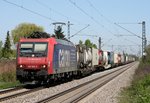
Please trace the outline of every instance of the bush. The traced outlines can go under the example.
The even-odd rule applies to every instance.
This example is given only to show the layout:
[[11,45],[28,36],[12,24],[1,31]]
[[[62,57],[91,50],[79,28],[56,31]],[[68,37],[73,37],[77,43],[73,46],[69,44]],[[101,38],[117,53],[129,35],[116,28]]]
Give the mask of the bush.
[[125,89],[124,88],[124,92],[123,90],[120,99],[119,97],[120,103],[150,103],[150,93],[149,95],[150,91],[150,75],[148,75],[143,78],[139,80],[135,81],[134,82],[131,86]]
[[140,63],[138,68],[135,72],[134,79],[135,81],[140,79],[144,79],[142,78],[146,76],[146,75],[150,75],[150,63],[146,62],[145,63],[141,62]]
[[4,72],[1,74],[0,75],[0,81],[3,82],[16,82],[16,72],[14,71],[10,71],[8,72]]
[[119,98],[119,102],[122,103],[150,103],[150,64],[147,60],[146,62],[142,63],[144,62],[140,62],[140,64],[138,68],[135,72],[133,79],[133,80],[130,87],[125,88],[121,93],[121,97]]
[[0,59],[0,74],[4,72],[15,71],[16,69],[16,60],[14,59],[9,60],[11,59],[2,58],[4,59]]

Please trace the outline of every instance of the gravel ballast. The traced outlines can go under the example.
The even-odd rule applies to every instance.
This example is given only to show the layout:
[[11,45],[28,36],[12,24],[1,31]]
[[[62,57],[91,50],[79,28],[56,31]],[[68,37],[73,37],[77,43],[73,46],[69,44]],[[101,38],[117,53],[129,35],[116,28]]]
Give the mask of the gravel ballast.
[[[42,90],[34,92],[35,93],[28,94],[20,97],[16,97],[16,98],[9,100],[3,102],[6,103],[33,103],[45,98],[56,94],[78,85],[91,80],[100,76],[106,75],[105,74],[116,70],[122,67],[118,67],[113,69],[112,69],[104,71],[104,72],[95,73],[95,74],[88,76],[84,78],[75,80],[65,83],[52,87],[46,88]],[[112,81],[107,84],[97,91],[93,93],[87,98],[80,102],[83,103],[83,102],[90,103],[116,103],[116,101],[115,97],[117,97],[118,96],[114,93],[118,93],[122,87],[128,86],[130,83],[132,76],[134,73],[135,69],[133,68],[128,70],[124,73],[120,75],[120,76],[116,78]],[[136,67],[138,64],[139,63],[136,63]]]
[[120,93],[122,89],[128,86],[130,86],[132,79],[136,69],[138,68],[139,62],[135,62],[137,63],[130,69],[129,69],[115,78],[111,81],[105,85],[101,88],[91,94],[87,97],[85,98],[81,101],[78,103],[116,103],[118,102],[117,99],[119,97],[119,93]]

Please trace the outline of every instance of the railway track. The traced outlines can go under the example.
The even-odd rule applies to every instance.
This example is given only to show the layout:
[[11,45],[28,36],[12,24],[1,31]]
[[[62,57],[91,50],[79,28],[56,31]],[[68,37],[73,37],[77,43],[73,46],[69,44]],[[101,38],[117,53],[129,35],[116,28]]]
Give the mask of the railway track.
[[[121,73],[123,72],[127,69],[131,67],[133,63],[129,64],[117,70],[104,75],[98,78],[96,78],[92,80],[75,87],[60,93],[44,99],[37,102],[38,103],[53,102],[51,103],[62,102],[60,101],[65,102],[73,102],[75,103],[88,95],[92,92],[96,90],[107,83],[113,78],[117,76]],[[5,91],[8,93],[2,92],[0,92],[1,93],[0,96],[0,102],[4,101],[18,97],[29,94],[30,93],[38,91],[44,89],[44,86],[40,87],[39,87],[32,89],[27,89],[23,91],[23,88],[15,88],[11,90]],[[93,84],[94,82],[99,80],[100,79],[106,78],[110,75],[115,73],[118,72],[119,72],[118,75],[111,77],[111,79],[104,81],[100,84],[98,85],[100,86],[96,86],[97,82],[94,87],[95,88],[93,88]],[[81,90],[82,91],[85,91],[88,90],[87,92],[82,94]],[[86,85],[90,85],[89,84],[91,85],[89,87],[85,87]],[[76,93],[72,93],[76,91],[77,91],[79,92]],[[83,88],[82,90],[79,88]],[[18,92],[16,93],[16,91],[20,91]],[[11,92],[15,92],[15,93],[11,93]],[[94,89],[88,89],[91,88],[92,88]],[[74,97],[74,99],[71,98]],[[121,72],[120,71],[121,69]],[[87,89],[84,89],[85,88]],[[7,94],[9,95],[6,95]]]
[[128,65],[117,70],[102,76],[94,79],[92,80],[77,86],[67,90],[60,93],[46,98],[37,102],[38,103],[44,103],[48,102],[53,103],[60,103],[58,102],[65,103],[76,103],[87,96],[101,87],[110,81],[114,78],[126,71],[128,69],[135,65],[135,63],[132,63]]
[[[42,86],[42,87],[38,87],[33,89],[23,89],[23,88],[15,88],[9,91],[6,91],[7,93],[2,93],[3,95],[0,95],[0,102],[5,101],[13,98],[21,96],[26,95],[33,92],[32,92],[39,91],[39,90],[42,90],[44,87]],[[14,93],[11,93],[14,92]],[[17,92],[18,91],[18,92]],[[3,96],[4,95],[4,96]]]
[[11,88],[5,89],[7,90],[0,91],[0,95],[4,94],[15,91],[23,89],[23,86],[16,86],[18,87]]

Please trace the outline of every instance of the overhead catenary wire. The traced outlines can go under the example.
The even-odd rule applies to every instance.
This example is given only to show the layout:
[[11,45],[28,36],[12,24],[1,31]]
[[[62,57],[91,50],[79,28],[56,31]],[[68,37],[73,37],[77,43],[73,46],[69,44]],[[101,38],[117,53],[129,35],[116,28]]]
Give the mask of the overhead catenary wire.
[[[11,2],[7,0],[2,0],[7,3],[15,6],[20,8],[29,12],[37,15],[46,19],[51,20],[51,21],[55,22],[57,21],[51,18],[46,16],[45,16],[39,13],[24,7],[25,6],[21,5]],[[81,31],[83,30],[81,30],[79,31],[70,37],[72,37],[76,35]],[[58,13],[61,15],[64,15],[62,14]],[[39,3],[41,3],[40,1]],[[43,5],[44,7],[44,4]],[[67,17],[66,16],[66,18],[67,18]],[[88,25],[89,27],[89,24]],[[84,29],[85,29],[85,28],[84,27]]]
[[[54,11],[52,12],[56,13],[65,18],[69,21],[69,19],[71,19],[75,21],[80,24],[82,23],[77,20],[71,18],[67,16],[62,13],[61,13],[54,9],[50,7],[48,7],[50,6],[38,0],[35,0],[38,4],[50,10],[50,11]],[[78,31],[73,28],[72,29],[75,30],[76,32]]]
[[76,35],[80,32],[84,30],[85,29],[90,26],[89,23],[88,25],[80,30],[76,33],[70,36],[70,38],[75,36]]
[[[121,47],[125,46],[127,47],[130,46],[136,46],[134,47],[138,46],[142,46],[140,45],[112,45],[115,46],[123,46]],[[107,46],[113,46],[111,45],[104,45]]]
[[71,0],[68,1],[75,6],[77,8],[83,13],[87,16],[97,24],[99,25],[106,30],[108,30],[106,31],[114,35],[110,30],[106,28],[103,24],[99,23],[99,21],[97,21],[94,17],[90,15],[86,12],[74,2]]
[[[118,25],[118,23],[114,23],[109,19],[102,14],[89,0],[87,0],[87,1],[92,8],[102,17],[108,22],[111,24],[117,25],[116,26],[121,28],[125,30],[134,36],[138,37],[138,38],[142,39],[142,37],[141,37],[127,29],[119,25],[120,23]],[[121,23],[122,24],[137,24],[137,23],[133,23],[135,22],[131,23]],[[139,24],[141,23],[138,23],[138,25]]]
[[108,22],[111,24],[113,24],[113,22],[103,15],[91,2],[92,1],[87,0],[87,1],[92,8],[102,17]]
[[[117,24],[113,24],[115,23],[113,22],[102,14],[99,10],[100,9],[98,9],[92,4],[90,0],[87,0],[87,1],[91,7],[92,8],[103,18],[105,19],[103,20],[105,20],[109,23],[113,25],[118,27],[118,25]],[[136,35],[136,34],[131,32],[128,30],[124,28],[121,29],[124,29],[133,35],[124,35],[127,36],[137,36],[138,38],[142,38],[140,36]],[[132,42],[133,43],[137,45],[138,45],[138,44],[132,41],[126,39],[126,41]],[[113,34],[113,35],[118,37],[123,35],[119,35]],[[129,23],[132,24],[136,24],[134,23]]]
[[67,19],[68,19],[70,18],[57,11],[53,9],[44,3],[38,0],[35,0],[38,4],[44,7],[49,9],[51,12],[51,10],[60,15],[66,18]]
[[50,7],[48,7],[50,6],[38,0],[35,0],[38,4],[50,10],[51,11],[52,11],[57,14],[67,19],[68,21],[73,20],[80,24],[81,24],[81,21],[79,21],[70,17],[69,17],[58,11]]
[[133,35],[141,39],[143,38],[141,37],[127,29],[123,27],[116,23],[114,23],[115,25],[123,29]]
[[[15,3],[11,2],[7,0],[2,0],[8,3],[23,9],[31,13],[35,14],[44,18],[52,21],[57,21],[47,16],[45,16],[39,13],[27,8],[22,5],[22,6]],[[87,13],[87,17],[88,15],[93,21],[99,25],[100,25],[104,28],[106,29],[103,24],[99,23],[96,19]],[[112,35],[113,33],[111,31],[107,30],[107,31],[111,32]],[[84,11],[82,8],[80,9]],[[104,17],[103,14],[102,16]],[[36,0],[38,1],[40,0]],[[70,1],[72,0],[68,0]],[[88,0],[88,1],[89,1],[90,0]],[[76,3],[75,2],[75,4],[76,4]],[[44,6],[44,5],[43,4],[43,6]],[[86,13],[86,12],[85,11],[85,13]],[[61,15],[61,14],[60,13],[60,15]],[[63,16],[63,15],[62,14],[62,16]],[[66,18],[67,18],[67,17],[66,16]],[[108,21],[109,21],[109,20],[108,19]]]
[[[123,29],[128,32],[134,36],[139,37],[137,38],[143,39],[143,38],[134,33],[127,29],[119,25],[120,24],[143,24],[141,23],[121,23],[117,24],[119,23],[114,23],[115,25]],[[150,42],[149,40],[148,42]]]
[[[103,18],[105,19],[103,20],[105,20],[109,23],[113,25],[114,25],[114,22],[102,14],[99,10],[99,9],[96,8],[91,2],[92,1],[87,0],[87,1],[91,7],[92,8]],[[117,35],[115,35],[111,32],[115,37]],[[115,27],[115,29],[116,29],[116,28]]]
[[138,44],[132,41],[125,38],[125,39],[123,40],[128,41],[137,45],[141,45],[139,44]]
[[17,4],[9,1],[7,0],[2,0],[5,2],[20,8],[27,11],[31,13],[39,16],[51,21],[57,21],[49,17],[43,15],[39,13],[29,9],[23,6]]
[[96,35],[89,35],[86,34],[82,35],[77,35],[80,36],[84,36],[95,37],[99,37]]
[[133,22],[129,22],[131,23],[127,22],[126,23],[124,22],[120,23],[116,23],[119,24],[142,24],[139,22],[140,23]]

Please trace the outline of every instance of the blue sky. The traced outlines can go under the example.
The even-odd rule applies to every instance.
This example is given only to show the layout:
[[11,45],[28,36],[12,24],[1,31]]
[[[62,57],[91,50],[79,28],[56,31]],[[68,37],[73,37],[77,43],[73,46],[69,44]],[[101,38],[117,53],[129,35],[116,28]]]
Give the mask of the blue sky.
[[[135,36],[115,36],[118,35],[133,35],[113,24],[115,23],[134,23],[132,24],[118,24],[121,26],[140,36],[142,35],[141,32],[142,25],[137,23],[144,21],[146,22],[146,36],[149,41],[150,35],[149,37],[150,32],[149,27],[150,29],[150,14],[149,12],[150,8],[149,3],[150,5],[150,0],[0,0],[0,8],[1,12],[0,21],[1,25],[0,26],[0,39],[4,42],[6,37],[6,33],[8,30],[10,31],[15,28],[18,24],[26,22],[27,23],[33,23],[37,25],[42,26],[47,33],[53,34],[54,26],[52,23],[57,22],[62,22],[67,23],[68,20],[74,25],[71,25],[71,35],[76,33],[89,24],[89,26],[77,35],[71,38],[74,43],[78,43],[79,40],[83,40],[90,39],[94,43],[98,45],[98,37],[101,37],[102,39],[103,50],[112,50],[116,52],[120,52],[124,51],[128,53],[137,54],[139,53],[140,47],[141,43],[141,39],[140,39]],[[32,13],[21,8],[8,3],[9,2],[5,2],[8,1],[38,13],[51,19],[44,18],[38,15]],[[67,26],[63,26],[64,33],[67,37]],[[84,37],[83,35],[88,35]],[[89,35],[94,35],[92,36],[87,36]]]

